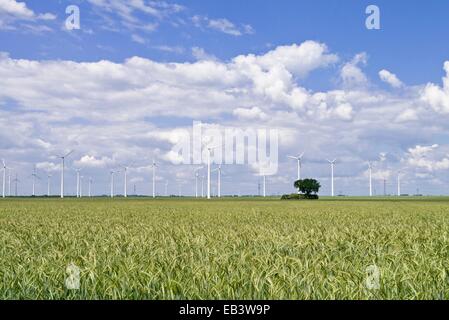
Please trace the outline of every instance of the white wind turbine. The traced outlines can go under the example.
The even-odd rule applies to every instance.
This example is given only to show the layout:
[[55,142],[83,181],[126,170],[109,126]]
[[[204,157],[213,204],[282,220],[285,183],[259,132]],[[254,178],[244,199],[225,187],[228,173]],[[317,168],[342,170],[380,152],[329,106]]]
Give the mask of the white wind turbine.
[[263,178],[263,197],[266,197],[266,176],[264,173]]
[[11,194],[11,169],[9,169],[8,172],[8,195],[10,198]]
[[157,165],[155,161],[153,159],[152,166],[152,197],[155,198],[156,196],[156,169]]
[[35,197],[35,182],[36,178],[39,179],[41,178],[37,175],[36,170],[36,166],[34,166],[33,172],[31,176],[32,176],[32,196]]
[[62,161],[61,174],[61,179],[60,196],[62,198],[64,198],[64,175],[65,163],[65,159],[75,151],[73,150],[68,153],[62,156],[58,156],[61,160]]
[[326,160],[330,163],[331,167],[331,195],[333,198],[335,194],[334,193],[334,167],[337,160],[335,158],[334,160],[330,161],[332,160]]
[[114,171],[112,168],[110,171],[110,197],[113,198],[114,198],[114,175],[115,173],[119,173],[121,171]]
[[397,182],[397,194],[399,198],[401,195],[401,171],[398,171]]
[[88,192],[88,196],[91,197],[92,197],[92,192],[91,194],[92,189],[92,185],[93,181],[92,177],[89,178]]
[[3,170],[3,184],[2,197],[5,198],[6,194],[5,196],[6,188],[6,172],[7,168],[5,162],[4,158],[3,160],[2,158]]
[[373,166],[372,162],[368,162],[369,174],[369,196],[371,197],[373,196],[372,179],[372,172]]
[[124,173],[124,196],[126,199],[128,195],[127,192],[127,172],[129,168],[129,166],[121,165],[122,169],[123,167]]
[[51,184],[51,179],[52,175],[49,173],[47,173],[47,197],[50,197],[51,193],[51,188],[50,190],[51,186],[50,188]]
[[218,167],[211,172],[217,172],[217,194],[218,198],[221,198],[221,180],[222,168],[220,164]]
[[288,158],[292,159],[297,161],[297,180],[301,180],[301,176],[302,160],[304,156],[304,152],[297,156],[288,156]]
[[15,183],[15,197],[19,196],[18,195],[18,183],[21,181],[18,179],[18,175],[16,172],[15,177],[16,178],[12,181]]
[[79,168],[74,170],[76,170],[76,197],[79,198],[80,198],[80,171],[83,169]]
[[79,192],[79,196],[81,199],[83,194],[82,191],[82,187],[83,183],[82,185],[83,180],[83,176],[80,176],[80,187]]
[[195,197],[198,198],[198,185],[199,171],[203,169],[203,167],[202,167],[195,169]]
[[208,147],[207,150],[208,150],[207,165],[207,199],[211,199],[211,154],[213,149],[215,149],[215,147]]
[[203,174],[201,177],[201,197],[204,198],[204,178],[205,178]]

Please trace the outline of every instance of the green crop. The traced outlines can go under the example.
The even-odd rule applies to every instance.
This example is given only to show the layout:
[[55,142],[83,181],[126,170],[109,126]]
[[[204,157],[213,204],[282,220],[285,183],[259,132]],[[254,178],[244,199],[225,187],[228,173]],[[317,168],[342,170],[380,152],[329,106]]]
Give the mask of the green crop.
[[[449,299],[449,199],[443,198],[399,201],[358,199],[343,200],[291,201],[238,199],[204,201],[157,199],[8,199],[0,201],[0,299]],[[80,290],[66,289],[67,268],[72,262],[80,271]],[[379,288],[367,288],[367,269],[375,265],[379,272]]]

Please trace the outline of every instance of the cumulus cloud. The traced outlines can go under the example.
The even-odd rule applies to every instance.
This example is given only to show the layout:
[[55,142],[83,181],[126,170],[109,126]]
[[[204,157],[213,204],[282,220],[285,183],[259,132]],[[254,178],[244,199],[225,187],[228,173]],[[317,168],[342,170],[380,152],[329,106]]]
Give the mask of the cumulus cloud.
[[112,165],[116,162],[114,160],[104,156],[100,158],[97,158],[93,156],[87,155],[85,155],[78,160],[74,161],[75,166],[79,167],[98,168],[104,168],[108,166]]
[[[339,165],[336,175],[363,176],[366,167],[359,164],[385,151],[384,160],[377,168],[380,178],[404,165],[426,174],[445,167],[448,157],[445,147],[438,148],[438,152],[415,147],[418,143],[432,146],[434,135],[445,133],[446,122],[444,117],[431,107],[422,115],[423,101],[419,87],[387,92],[358,85],[319,91],[308,88],[306,79],[313,72],[333,66],[341,60],[322,43],[307,41],[303,43],[277,47],[265,53],[240,55],[226,61],[204,58],[194,62],[160,62],[140,57],[131,57],[122,62],[104,60],[92,62],[17,59],[6,53],[0,53],[0,128],[0,148],[4,157],[21,165],[29,171],[31,158],[35,163],[45,163],[50,156],[68,148],[77,150],[68,161],[79,167],[86,167],[104,174],[105,170],[97,170],[121,163],[137,162],[142,174],[147,174],[153,157],[162,162],[160,171],[186,178],[192,175],[180,166],[170,166],[183,160],[172,148],[190,131],[193,120],[201,120],[216,126],[279,128],[280,134],[280,158],[282,162],[279,175],[289,182],[295,175],[295,164],[284,159],[287,153],[307,151],[304,166],[304,175],[322,179],[325,190],[328,169],[321,160],[331,156],[346,160]],[[253,174],[247,167],[230,171],[250,187]],[[367,60],[361,56],[341,63],[359,68]],[[423,159],[432,163],[424,162],[416,155],[426,150],[433,151]],[[360,74],[349,70],[345,79],[357,79]],[[405,152],[404,163],[398,160]]]
[[434,110],[439,113],[444,114],[449,114],[449,61],[444,62],[444,69],[447,75],[443,79],[443,86],[441,87],[437,85],[432,83],[428,83],[424,89],[422,93],[421,99],[426,103]]
[[361,86],[367,84],[368,80],[366,76],[360,67],[366,65],[367,61],[367,53],[359,53],[349,62],[343,65],[340,75],[342,80],[343,84],[348,87]]
[[379,72],[379,76],[382,81],[389,84],[390,85],[394,88],[399,88],[403,86],[403,83],[398,79],[396,75],[392,73],[387,70],[384,69]]
[[254,120],[252,119],[261,120],[265,120],[267,117],[266,113],[264,113],[261,109],[257,107],[252,107],[254,108],[238,108],[233,111],[233,113],[236,117],[247,120]]
[[422,146],[418,145],[415,147],[408,150],[407,158],[406,162],[409,166],[424,169],[428,171],[432,171],[445,170],[449,169],[449,155],[440,155],[436,152],[440,147],[439,145],[435,144],[431,146]]

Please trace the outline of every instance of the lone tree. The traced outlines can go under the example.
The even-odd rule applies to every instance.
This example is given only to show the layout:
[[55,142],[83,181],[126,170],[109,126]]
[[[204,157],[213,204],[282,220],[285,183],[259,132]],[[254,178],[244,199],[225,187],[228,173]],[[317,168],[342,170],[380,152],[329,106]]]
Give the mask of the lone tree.
[[303,194],[305,194],[308,198],[312,193],[314,194],[318,193],[321,186],[319,182],[317,180],[313,179],[305,179],[303,180],[299,180],[295,181],[294,186],[296,188]]

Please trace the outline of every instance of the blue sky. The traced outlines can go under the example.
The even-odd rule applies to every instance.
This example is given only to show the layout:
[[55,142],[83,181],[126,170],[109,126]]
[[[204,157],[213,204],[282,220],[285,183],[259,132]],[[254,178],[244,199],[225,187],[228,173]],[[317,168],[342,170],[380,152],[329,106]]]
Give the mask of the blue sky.
[[[93,176],[97,181],[97,193],[107,193],[109,168],[141,159],[131,176],[141,193],[148,193],[149,160],[156,157],[161,163],[158,185],[170,180],[171,193],[177,193],[176,184],[184,184],[186,189],[192,180],[192,169],[172,164],[169,152],[180,131],[197,119],[211,126],[247,127],[253,125],[281,130],[280,172],[269,179],[268,193],[291,192],[292,177],[295,173],[295,164],[285,158],[290,153],[306,152],[304,173],[322,180],[324,195],[329,193],[327,157],[339,158],[336,189],[346,194],[366,194],[366,160],[377,161],[376,184],[380,190],[384,177],[388,182],[388,193],[395,193],[395,177],[400,169],[403,173],[404,193],[414,193],[418,187],[424,193],[445,194],[449,188],[449,149],[447,127],[449,108],[449,85],[444,86],[441,78],[449,79],[443,66],[449,59],[449,44],[447,40],[449,3],[445,1],[235,1],[136,1],[106,0],[72,1],[0,0],[0,51],[3,55],[1,68],[0,107],[4,138],[0,141],[0,157],[7,159],[21,176],[26,177],[35,163],[44,176],[47,171],[57,173],[57,161],[50,156],[66,148],[76,148],[72,166],[85,167],[86,176]],[[242,180],[239,187],[241,193],[256,193],[259,178],[250,168],[230,166],[223,193],[236,193],[230,182]],[[74,4],[80,7],[81,30],[64,29],[66,6]],[[365,9],[372,3],[380,8],[381,30],[367,30]],[[29,192],[29,186],[24,184],[22,193]],[[73,193],[73,182],[66,189]],[[167,173],[176,171],[176,179]]]

